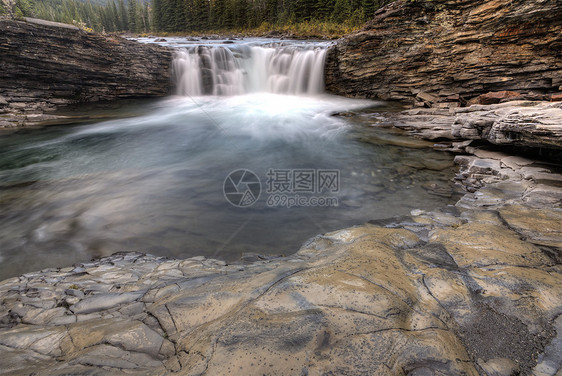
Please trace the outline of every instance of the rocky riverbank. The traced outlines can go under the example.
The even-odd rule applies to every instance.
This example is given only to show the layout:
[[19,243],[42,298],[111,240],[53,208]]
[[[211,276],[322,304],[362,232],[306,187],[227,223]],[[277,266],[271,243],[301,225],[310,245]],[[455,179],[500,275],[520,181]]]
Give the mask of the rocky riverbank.
[[[467,192],[455,205],[428,211],[415,210],[408,216],[378,221],[314,237],[292,256],[276,258],[259,257],[231,264],[201,257],[178,261],[136,253],[123,253],[79,265],[30,273],[0,282],[0,371],[7,375],[79,375],[106,374],[160,375],[293,374],[460,375],[560,375],[562,369],[562,177],[560,167],[562,108],[559,103],[522,101],[499,103],[510,98],[556,100],[560,83],[560,33],[559,2],[508,0],[486,2],[437,0],[430,2],[400,1],[380,11],[371,26],[338,44],[328,61],[328,88],[341,94],[408,101],[421,108],[367,115],[369,126],[395,128],[432,141],[434,148],[456,152],[459,171],[454,178]],[[16,84],[17,76],[10,76],[12,100],[0,102],[4,116],[29,116],[40,110]],[[71,101],[74,97],[48,97],[62,88],[37,86],[47,107]],[[96,43],[113,43],[105,37],[58,29],[65,41],[69,32]],[[32,74],[20,68],[22,80],[33,86]],[[18,23],[18,28],[50,27]],[[140,79],[133,76],[130,88],[135,88]],[[120,96],[119,89],[100,94]],[[29,65],[41,78],[42,68]],[[149,74],[164,67],[151,65]],[[98,98],[95,89],[85,99]],[[7,42],[0,33],[0,49]],[[51,61],[50,76],[58,65]],[[150,95],[162,93],[156,86]],[[114,82],[120,73],[111,71]]]
[[562,102],[509,101],[504,103],[489,105],[474,105],[467,107],[450,109],[428,108],[418,108],[392,113],[387,112],[371,116],[372,124],[377,126],[398,128],[406,131],[413,136],[437,142],[436,148],[456,152],[471,152],[470,145],[479,145],[486,144],[497,147],[517,149],[521,152],[529,152],[540,149],[543,158],[562,159]]
[[59,118],[52,112],[68,104],[74,103],[108,101],[123,98],[154,97],[168,94],[171,86],[171,72],[172,52],[166,48],[155,45],[137,43],[121,38],[86,32],[70,25],[32,19],[21,21],[0,18],[0,128],[4,128],[35,125]]
[[[162,375],[176,372],[189,375],[202,374],[288,375],[299,374],[453,375],[557,375],[562,369],[562,206],[562,177],[546,162],[486,149],[486,145],[464,145],[465,152],[455,158],[460,169],[455,179],[468,191],[457,204],[429,212],[415,210],[409,216],[378,221],[314,237],[293,256],[232,263],[198,257],[185,260],[173,260],[136,253],[125,253],[70,267],[30,273],[0,283],[0,367],[5,374],[84,375],[92,373]],[[414,114],[388,114],[385,124],[377,114],[375,126],[396,126],[414,131],[421,122]],[[538,104],[534,110],[547,124],[552,115],[550,105]],[[498,111],[498,106],[489,106],[488,111]]]

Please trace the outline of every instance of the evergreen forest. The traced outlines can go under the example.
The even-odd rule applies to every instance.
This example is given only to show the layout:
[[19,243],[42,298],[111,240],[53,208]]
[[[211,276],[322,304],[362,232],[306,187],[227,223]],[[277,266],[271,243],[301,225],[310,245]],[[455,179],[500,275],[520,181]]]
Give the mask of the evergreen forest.
[[6,4],[0,1],[0,13],[10,13],[16,17],[31,17],[77,25],[85,29],[104,32],[159,33],[198,33],[223,31],[240,32],[255,30],[263,33],[275,30],[302,30],[304,34],[311,30],[329,31],[350,31],[361,26],[364,22],[371,18],[377,9],[391,0],[145,0],[5,0]]

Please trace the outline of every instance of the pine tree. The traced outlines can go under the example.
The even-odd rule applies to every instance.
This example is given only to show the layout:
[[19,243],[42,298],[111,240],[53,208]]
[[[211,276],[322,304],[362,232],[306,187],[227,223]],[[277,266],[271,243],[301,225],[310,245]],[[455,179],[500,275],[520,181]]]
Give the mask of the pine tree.
[[121,31],[125,31],[129,30],[129,23],[128,18],[127,9],[124,4],[124,0],[119,0],[118,4],[119,8],[119,18],[120,22],[119,23],[119,27]]
[[226,0],[212,0],[211,4],[210,15],[210,27],[213,28],[220,29],[225,28],[226,4]]
[[375,12],[378,7],[378,0],[362,0],[362,8],[363,8],[366,20],[368,20],[372,18]]
[[296,20],[300,22],[301,21],[307,21],[311,20],[315,11],[315,5],[314,0],[295,0],[295,10]]
[[15,5],[15,13],[16,17],[29,17],[33,15],[32,12],[32,7],[28,0],[16,0]]
[[329,20],[333,11],[335,3],[335,0],[318,0],[316,4],[316,7],[315,18],[322,21],[326,21]]
[[148,2],[145,2],[143,7],[142,16],[142,28],[144,32],[148,32],[151,30],[150,17],[150,12]]
[[136,0],[128,0],[128,30],[132,32],[137,32],[137,5]]
[[351,15],[352,10],[349,0],[336,0],[333,11],[331,17],[331,21],[337,23],[342,23],[346,21]]
[[157,31],[161,31],[163,27],[162,22],[162,0],[152,0],[152,26],[153,30]]

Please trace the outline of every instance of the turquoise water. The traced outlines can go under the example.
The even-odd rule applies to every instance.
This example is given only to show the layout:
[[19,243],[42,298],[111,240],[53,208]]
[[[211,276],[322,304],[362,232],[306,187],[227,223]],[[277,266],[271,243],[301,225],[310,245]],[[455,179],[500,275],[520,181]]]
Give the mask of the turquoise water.
[[[317,234],[379,218],[408,213],[414,208],[431,208],[451,202],[452,198],[435,195],[434,186],[448,187],[453,174],[451,156],[428,149],[415,149],[390,145],[385,140],[389,133],[365,125],[361,116],[336,117],[332,113],[376,111],[382,104],[325,95],[305,97],[261,93],[231,97],[175,97],[138,104],[114,114],[115,119],[84,124],[54,126],[0,135],[0,279],[48,267],[69,265],[119,251],[134,250],[173,257],[202,255],[233,261],[250,252],[273,255],[294,253],[304,241]],[[300,193],[300,197],[335,197],[338,206],[271,207],[275,203],[268,192],[268,171],[291,170],[339,170],[339,192]],[[233,206],[222,192],[228,173],[240,169],[250,169],[261,181],[260,197],[253,205],[241,208]],[[287,195],[293,197],[300,192],[292,191]]]

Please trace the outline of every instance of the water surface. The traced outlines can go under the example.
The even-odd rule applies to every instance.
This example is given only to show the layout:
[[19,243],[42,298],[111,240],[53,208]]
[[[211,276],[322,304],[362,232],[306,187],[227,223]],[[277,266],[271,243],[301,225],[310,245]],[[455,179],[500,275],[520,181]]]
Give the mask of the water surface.
[[[116,119],[88,124],[63,125],[0,135],[0,279],[43,268],[68,265],[119,251],[133,250],[172,257],[207,256],[233,261],[245,253],[277,255],[294,253],[303,242],[314,235],[375,219],[405,214],[416,208],[429,209],[452,202],[449,178],[453,177],[452,156],[427,149],[397,146],[399,137],[367,125],[360,114],[381,110],[382,103],[304,92],[299,95],[276,94],[263,89],[230,96],[202,95],[175,96],[130,107]],[[284,192],[292,196],[336,198],[337,206],[272,207],[267,200],[268,170],[339,170],[338,192]],[[246,207],[234,207],[225,197],[223,190],[225,180],[231,171],[249,169],[259,177],[262,189],[258,201]],[[332,116],[342,112],[359,114],[348,116]]]

